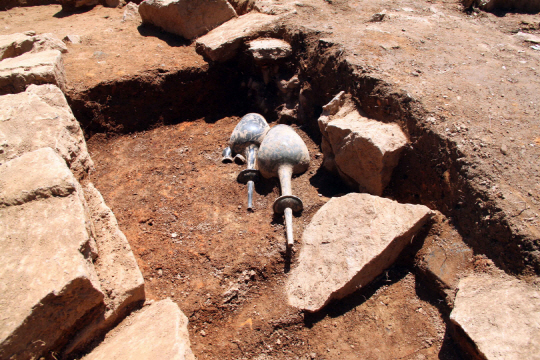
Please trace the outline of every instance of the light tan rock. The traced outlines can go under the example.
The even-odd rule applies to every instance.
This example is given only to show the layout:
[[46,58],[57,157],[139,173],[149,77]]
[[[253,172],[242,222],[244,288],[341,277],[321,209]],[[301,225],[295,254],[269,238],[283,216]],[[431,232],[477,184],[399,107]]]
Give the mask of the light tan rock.
[[104,341],[89,354],[82,359],[87,360],[121,360],[126,359],[139,360],[160,360],[164,359],[177,360],[194,360],[195,358],[190,348],[189,335],[187,329],[188,320],[175,303],[168,298],[150,305],[125,320],[113,331],[107,337]]
[[323,113],[318,121],[323,138],[321,146],[325,157],[324,165],[328,170],[336,172],[351,186],[362,192],[366,192],[376,195],[381,195],[384,189],[389,182],[394,168],[398,164],[401,153],[408,141],[406,136],[397,124],[388,124],[366,118],[360,115],[350,97],[341,93],[323,108]]
[[123,17],[121,21],[121,22],[132,21],[136,22],[138,23],[142,21],[141,17],[139,13],[139,5],[136,4],[132,2],[129,2],[126,6],[124,10]]
[[225,61],[234,57],[241,44],[249,40],[259,37],[264,31],[271,30],[279,18],[274,16],[253,12],[231,20],[209,32],[209,33],[199,38],[196,43],[196,48],[197,52],[213,61]]
[[64,66],[62,59],[61,52],[57,50],[52,50],[33,53],[28,53],[12,58],[8,58],[0,61],[0,95],[5,94],[23,92],[31,84],[52,84],[56,85],[63,90],[65,89],[66,80]]
[[523,41],[534,43],[536,44],[540,44],[540,36],[528,33],[521,32],[521,31],[514,35],[514,36]]
[[0,163],[4,162],[19,156],[26,152],[32,151],[44,147],[51,147],[65,160],[78,179],[84,176],[93,165],[87,151],[86,144],[79,124],[74,117],[66,100],[59,88],[53,85],[32,85],[23,93],[0,96]]
[[26,153],[0,166],[0,207],[19,205],[37,199],[42,199],[57,196],[64,197],[76,192],[76,180],[63,159],[58,156],[51,148],[43,148],[38,150]]
[[4,59],[9,58],[15,57],[27,52],[31,51],[33,46],[34,40],[34,36],[29,36],[25,34],[19,33],[7,35],[0,35],[0,61]]
[[[31,199],[27,198],[24,204],[0,208],[0,358],[26,359],[37,358],[49,351],[57,350],[66,339],[74,335],[80,322],[103,304],[103,294],[92,263],[93,249],[84,203],[77,191],[70,192],[75,181],[62,159],[50,149],[41,149],[2,165],[1,181],[4,185],[17,170],[29,176],[22,185],[27,185],[30,193],[40,189],[71,189],[57,192],[51,197]],[[2,187],[2,191],[8,198],[18,198],[22,186]],[[48,165],[43,179],[38,178]]]
[[166,31],[179,35],[190,40],[198,37],[217,27],[227,21],[237,16],[236,12],[227,0],[146,0],[139,5],[139,12],[144,23],[152,24],[162,28]]
[[340,299],[371,282],[395,261],[400,253],[431,216],[431,212],[427,207],[420,205],[400,204],[391,200],[366,194],[352,193],[339,198],[333,198],[318,211],[304,232],[297,267],[292,270],[286,286],[289,304],[300,309],[312,312],[318,311],[333,299]]
[[45,34],[35,35],[34,40],[33,46],[31,52],[36,53],[51,50],[57,50],[63,53],[67,53],[68,50],[64,42],[57,37],[51,33],[43,33]]
[[250,41],[249,44],[248,51],[251,53],[255,61],[262,62],[273,62],[290,57],[292,54],[292,48],[290,44],[280,39],[266,38]]
[[[77,35],[69,34],[63,38],[63,40],[65,43],[80,44],[81,42],[81,36]],[[130,4],[132,4],[131,2]],[[138,13],[137,14],[138,16]]]
[[450,316],[451,321],[457,326],[473,341],[476,346],[477,355],[488,360],[504,360],[540,359],[540,290],[538,286],[530,285],[504,274],[494,276],[484,275],[472,275],[462,279],[459,283],[453,310]]
[[105,203],[100,192],[89,182],[84,188],[84,192],[94,229],[94,234],[99,255],[94,264],[97,273],[105,296],[106,311],[76,336],[65,350],[67,354],[79,350],[96,337],[101,335],[108,330],[117,322],[125,317],[131,309],[138,305],[145,299],[144,280],[126,237],[120,230],[116,219],[112,211]]

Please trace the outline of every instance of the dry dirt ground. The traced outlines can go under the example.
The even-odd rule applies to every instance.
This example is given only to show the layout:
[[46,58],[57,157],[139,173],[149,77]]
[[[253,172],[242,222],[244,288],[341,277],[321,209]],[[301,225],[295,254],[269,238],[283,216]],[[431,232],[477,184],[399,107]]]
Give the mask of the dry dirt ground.
[[[410,257],[404,257],[369,287],[335,303],[320,315],[303,314],[287,306],[283,284],[297,253],[287,254],[282,219],[273,217],[270,205],[279,193],[278,182],[269,180],[257,184],[253,214],[246,211],[246,188],[235,180],[242,166],[220,163],[220,153],[239,118],[232,116],[213,121],[203,119],[159,127],[149,123],[146,131],[127,134],[94,134],[87,142],[97,169],[89,176],[113,210],[134,251],[146,282],[148,299],[172,298],[188,317],[193,351],[199,359],[457,359],[461,358],[448,334],[440,299],[429,290],[430,284],[418,280]],[[540,34],[540,15],[464,13],[456,1],[333,1],[313,0],[291,3],[297,13],[284,20],[295,27],[316,32],[327,43],[338,43],[338,57],[406,92],[428,112],[424,126],[457,144],[464,163],[469,165],[469,182],[484,190],[505,214],[510,214],[512,230],[531,238],[531,257],[538,247],[540,186],[538,167],[540,152],[540,104],[540,52],[512,36],[518,30]],[[61,38],[70,33],[83,36],[81,45],[68,44],[69,52],[64,55],[69,92],[80,92],[106,83],[141,77],[158,78],[157,74],[178,70],[205,71],[209,66],[188,41],[132,21],[121,22],[123,10],[98,7],[75,14],[65,14],[57,4],[0,11],[0,35],[32,30],[38,33],[52,32]],[[309,127],[295,127],[310,148],[311,170],[293,180],[293,192],[304,200],[305,210],[293,219],[299,249],[302,231],[316,211],[331,197],[348,191],[338,179],[322,170],[318,136]],[[420,183],[415,191],[394,182],[390,193],[407,200],[409,193],[424,191]],[[380,23],[368,22],[372,14],[387,9],[387,19]],[[442,168],[443,186],[455,180]],[[484,227],[488,228],[494,215],[486,211]],[[322,94],[328,101],[334,94]],[[426,204],[437,209],[436,202]]]

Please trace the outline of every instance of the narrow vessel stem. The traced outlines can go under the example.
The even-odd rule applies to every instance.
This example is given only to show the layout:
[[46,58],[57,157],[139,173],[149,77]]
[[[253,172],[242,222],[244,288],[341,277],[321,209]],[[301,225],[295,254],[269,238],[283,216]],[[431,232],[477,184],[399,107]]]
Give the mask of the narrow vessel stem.
[[281,186],[281,195],[292,195],[292,187],[291,183],[292,173],[292,166],[283,165],[279,167],[278,172],[279,177]]
[[252,200],[253,196],[254,186],[254,181],[248,181],[248,207],[247,205],[248,210],[252,210],[253,208]]
[[293,221],[292,213],[292,209],[290,208],[286,208],[284,212],[285,216],[285,220],[287,237],[287,243],[289,247],[293,246],[294,241],[293,234],[293,226],[292,219]]

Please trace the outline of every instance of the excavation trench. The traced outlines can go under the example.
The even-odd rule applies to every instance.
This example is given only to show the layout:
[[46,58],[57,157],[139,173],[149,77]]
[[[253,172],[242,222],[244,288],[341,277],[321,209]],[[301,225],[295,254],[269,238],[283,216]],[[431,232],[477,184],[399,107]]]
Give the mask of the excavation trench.
[[246,187],[236,182],[236,175],[244,167],[220,163],[221,152],[240,117],[249,112],[260,112],[270,121],[291,124],[306,142],[311,155],[311,167],[306,173],[293,179],[293,193],[303,199],[305,210],[293,219],[299,249],[303,230],[317,210],[330,198],[350,191],[339,178],[323,169],[317,120],[324,105],[341,90],[350,93],[366,116],[380,121],[398,123],[410,138],[410,145],[405,151],[384,195],[402,202],[424,204],[452,219],[437,227],[454,227],[476,254],[485,254],[508,272],[521,273],[537,266],[527,260],[526,239],[513,239],[504,217],[484,217],[487,212],[497,212],[493,202],[469,183],[465,163],[453,144],[432,131],[423,122],[427,115],[418,101],[346,62],[333,44],[320,40],[316,34],[284,29],[278,35],[291,43],[295,55],[288,61],[268,66],[256,65],[243,50],[230,62],[174,72],[156,70],[125,81],[106,82],[85,91],[68,93],[68,101],[86,133],[90,153],[97,167],[90,177],[114,212],[133,249],[146,282],[147,297],[151,299],[173,298],[188,317],[193,351],[198,358],[357,358],[360,354],[367,358],[414,358],[419,355],[448,359],[459,358],[447,321],[450,307],[437,285],[415,267],[415,255],[426,239],[437,234],[427,226],[394,265],[371,285],[330,306],[320,314],[303,314],[287,306],[283,283],[298,254],[286,252],[283,219],[273,215],[271,204],[279,194],[278,180],[263,180],[256,185],[253,214],[246,211]]

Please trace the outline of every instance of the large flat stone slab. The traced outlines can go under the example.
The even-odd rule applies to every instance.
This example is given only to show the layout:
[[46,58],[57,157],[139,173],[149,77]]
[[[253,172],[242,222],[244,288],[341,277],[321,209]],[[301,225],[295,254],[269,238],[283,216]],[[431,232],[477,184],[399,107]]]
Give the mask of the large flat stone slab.
[[197,40],[196,45],[197,52],[213,61],[226,61],[234,57],[241,44],[247,41],[258,37],[265,31],[270,29],[280,17],[252,12],[229,21],[211,31]]
[[366,118],[361,115],[350,98],[341,93],[324,107],[323,113],[318,121],[323,138],[321,146],[324,154],[324,165],[328,170],[336,172],[351,186],[362,192],[367,192],[374,195],[381,195],[384,189],[389,182],[394,168],[398,164],[401,153],[408,141],[406,136],[397,124],[388,124]]
[[61,52],[57,50],[49,50],[32,53],[28,53],[12,58],[8,58],[0,61],[0,95],[23,92],[30,84],[54,84],[64,91],[66,83],[66,79],[63,61]]
[[339,198],[333,198],[318,211],[304,232],[297,267],[292,270],[286,288],[290,305],[312,312],[320,310],[333,299],[340,299],[360,288],[365,286],[392,264],[411,239],[431,216],[430,208],[420,205],[401,204],[391,200],[366,194],[352,193]]
[[24,93],[0,96],[0,163],[4,162],[19,156],[26,152],[35,150],[44,147],[51,147],[64,159],[78,179],[83,177],[93,165],[87,150],[83,134],[79,124],[75,118],[61,90],[53,85],[43,85],[39,86],[31,85]]
[[152,304],[126,319],[114,330],[107,337],[103,342],[89,354],[82,359],[87,360],[118,360],[122,359],[143,360],[160,360],[164,359],[177,360],[194,360],[195,358],[190,348],[189,335],[187,329],[188,319],[173,301],[167,299]]
[[146,0],[139,5],[139,12],[144,23],[152,24],[160,27],[166,31],[179,35],[187,39],[194,39],[217,27],[227,21],[237,16],[235,10],[227,0]]
[[[531,285],[510,277],[504,274],[494,276],[484,275],[472,275],[462,279],[459,283],[453,310],[450,316],[452,323],[459,327],[469,339],[458,339],[467,351],[473,352],[472,356],[479,356],[488,360],[504,360],[540,359],[540,289],[538,285]],[[475,346],[467,348],[467,344],[471,339]]]
[[83,347],[89,342],[109,329],[126,316],[130,310],[145,299],[144,280],[130,246],[125,236],[119,228],[117,221],[112,211],[106,204],[102,196],[92,183],[88,183],[84,188],[84,193],[94,230],[94,235],[98,252],[98,256],[94,263],[95,268],[99,278],[102,289],[105,295],[105,312],[73,339],[66,349],[67,353],[75,352]]
[[[78,323],[103,303],[103,295],[91,259],[95,255],[89,230],[84,201],[72,185],[76,182],[62,159],[52,149],[41,149],[2,165],[0,180],[4,197],[20,200],[21,186],[3,186],[10,181],[18,181],[8,177],[19,171],[30,178],[23,181],[30,193],[43,189],[64,188],[70,191],[42,191],[41,194],[52,194],[48,197],[22,198],[25,202],[19,205],[0,207],[0,358],[28,359],[37,358],[49,351],[56,350],[69,337],[74,335]],[[42,169],[49,168],[41,177]]]

